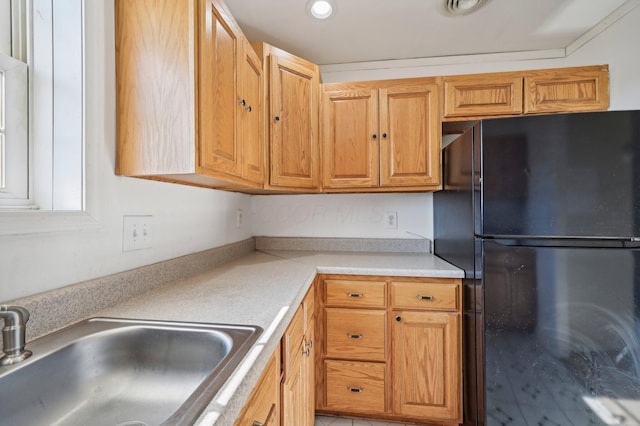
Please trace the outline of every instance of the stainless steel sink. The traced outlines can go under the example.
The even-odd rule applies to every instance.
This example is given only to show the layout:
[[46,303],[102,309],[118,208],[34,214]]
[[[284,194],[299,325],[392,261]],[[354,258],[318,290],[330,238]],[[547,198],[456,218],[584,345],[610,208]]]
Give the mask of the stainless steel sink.
[[79,323],[31,342],[27,346],[33,353],[32,357],[18,364],[0,368],[0,425],[89,425],[96,426],[189,425],[193,424],[249,350],[262,331],[261,327],[93,318]]

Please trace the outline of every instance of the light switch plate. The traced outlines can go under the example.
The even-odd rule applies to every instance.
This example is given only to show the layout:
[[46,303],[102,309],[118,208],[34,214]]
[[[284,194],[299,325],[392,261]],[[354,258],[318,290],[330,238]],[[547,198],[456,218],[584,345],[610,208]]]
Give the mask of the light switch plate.
[[152,216],[148,215],[143,216],[123,216],[123,252],[152,248],[153,235],[152,222]]

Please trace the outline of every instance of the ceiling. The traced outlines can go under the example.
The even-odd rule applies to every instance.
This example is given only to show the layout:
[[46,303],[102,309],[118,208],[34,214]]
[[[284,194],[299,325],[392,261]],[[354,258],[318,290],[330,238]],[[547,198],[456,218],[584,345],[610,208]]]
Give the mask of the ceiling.
[[250,41],[265,41],[321,65],[360,62],[513,52],[531,52],[558,49],[570,49],[601,30],[640,3],[640,0],[491,0],[473,14],[460,16],[447,16],[442,11],[443,0],[333,0],[337,10],[333,16],[325,20],[312,19],[306,12],[306,0],[225,0],[227,5]]

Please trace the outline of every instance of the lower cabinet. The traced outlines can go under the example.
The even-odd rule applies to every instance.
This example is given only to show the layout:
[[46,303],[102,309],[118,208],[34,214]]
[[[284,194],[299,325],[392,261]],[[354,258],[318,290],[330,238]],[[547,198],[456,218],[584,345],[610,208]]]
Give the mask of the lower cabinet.
[[462,422],[461,299],[461,279],[348,276],[326,275],[318,278],[316,291],[318,303],[316,328],[318,336],[316,378],[316,410],[322,413],[424,423],[456,425]]
[[315,362],[314,351],[315,315],[315,291],[313,285],[294,315],[279,344],[268,363],[262,375],[240,414],[233,426],[313,426],[315,414]]

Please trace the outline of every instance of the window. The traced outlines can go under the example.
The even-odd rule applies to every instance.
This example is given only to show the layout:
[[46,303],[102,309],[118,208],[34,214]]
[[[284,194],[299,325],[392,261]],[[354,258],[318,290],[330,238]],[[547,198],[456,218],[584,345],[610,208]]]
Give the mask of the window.
[[3,88],[0,94],[1,138],[0,171],[0,214],[9,210],[81,211],[85,209],[84,178],[84,0],[39,1],[35,0],[0,0],[0,80]]

